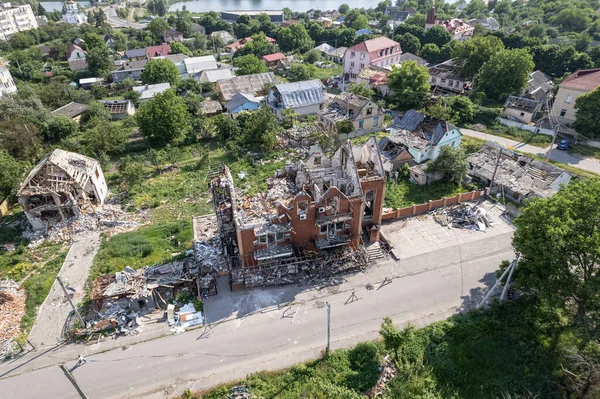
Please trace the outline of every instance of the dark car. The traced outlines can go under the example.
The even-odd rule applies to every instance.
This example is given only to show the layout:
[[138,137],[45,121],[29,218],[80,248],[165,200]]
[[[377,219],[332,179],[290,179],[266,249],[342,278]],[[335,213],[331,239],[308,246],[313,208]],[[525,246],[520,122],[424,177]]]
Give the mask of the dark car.
[[562,139],[559,143],[557,147],[557,149],[566,151],[567,149],[568,151],[568,144],[569,146],[568,140],[564,139]]

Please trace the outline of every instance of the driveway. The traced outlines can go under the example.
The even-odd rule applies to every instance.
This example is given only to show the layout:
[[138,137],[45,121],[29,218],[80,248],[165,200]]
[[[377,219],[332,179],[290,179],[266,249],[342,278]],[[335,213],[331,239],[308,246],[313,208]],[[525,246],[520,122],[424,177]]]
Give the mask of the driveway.
[[[39,309],[37,318],[28,338],[36,347],[41,348],[54,346],[61,342],[62,330],[69,314],[72,310],[59,283],[55,280],[50,292]],[[73,290],[72,300],[75,305],[79,304],[84,298],[84,286],[89,275],[89,271],[100,245],[100,232],[94,232],[84,235],[76,236],[62,267],[58,274],[64,283]]]
[[[549,148],[540,148],[517,141],[465,128],[460,128],[460,132],[467,136],[473,137],[488,141],[492,141],[506,147],[522,152],[545,157]],[[551,153],[550,159],[554,161],[569,165],[600,175],[600,161],[591,157],[583,157],[564,151],[556,150],[556,144],[554,149]]]
[[111,25],[117,27],[125,27],[137,29],[143,29],[147,26],[142,24],[127,21],[117,16],[116,9],[117,8],[107,7],[103,9],[107,17],[107,22]]
[[[235,305],[243,298],[224,299],[221,305],[235,313],[230,319],[212,324],[210,329],[190,331],[100,353],[89,346],[70,345],[47,354],[33,353],[12,363],[0,365],[0,391],[11,397],[30,398],[44,397],[79,398],[56,364],[62,361],[72,367],[79,353],[83,352],[89,362],[73,372],[75,377],[89,397],[106,398],[166,398],[181,394],[185,389],[200,390],[262,370],[273,370],[318,357],[326,344],[326,302],[331,303],[331,349],[354,346],[357,342],[376,339],[383,317],[390,316],[398,325],[410,321],[421,327],[472,307],[480,301],[495,279],[495,273],[501,261],[514,258],[511,244],[512,230],[508,231],[494,235],[480,234],[477,239],[454,243],[453,247],[437,249],[430,245],[427,252],[398,261],[388,260],[372,266],[365,272],[346,277],[347,282],[338,286],[299,291],[295,286],[249,291],[243,304]],[[211,320],[217,308],[207,300],[207,317]],[[286,306],[269,306],[282,301]],[[230,296],[229,292],[221,291],[221,295]],[[261,306],[268,306],[260,311],[255,311]],[[356,299],[350,300],[354,291]]]

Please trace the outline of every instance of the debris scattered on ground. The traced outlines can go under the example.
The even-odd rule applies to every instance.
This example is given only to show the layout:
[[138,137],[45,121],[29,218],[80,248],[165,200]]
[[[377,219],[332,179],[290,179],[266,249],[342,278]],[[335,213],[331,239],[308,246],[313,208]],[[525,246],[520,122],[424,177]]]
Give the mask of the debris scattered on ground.
[[396,375],[398,371],[394,362],[393,359],[386,355],[380,367],[381,371],[377,383],[367,392],[366,396],[370,398],[382,397],[383,393],[385,390],[388,384]]
[[249,390],[247,386],[245,385],[238,385],[240,386],[235,386],[230,389],[230,393],[227,398],[228,399],[247,399],[251,398]]
[[18,289],[18,284],[12,280],[0,280],[0,359],[5,357],[14,350],[18,345],[13,341],[21,335],[20,322],[25,312],[25,301],[26,297],[23,291]]
[[493,218],[485,208],[479,205],[471,203],[462,203],[437,209],[433,213],[433,217],[435,221],[443,226],[449,226],[457,228],[469,229],[476,231],[484,231],[496,224]]
[[112,228],[130,228],[139,225],[139,218],[135,215],[122,210],[120,205],[114,204],[104,204],[103,208],[98,207],[86,213],[82,211],[81,215],[57,223],[50,228],[47,232],[43,231],[35,231],[30,228],[23,231],[22,236],[30,241],[29,247],[34,248],[38,246],[44,241],[55,242],[69,240],[75,235],[79,233]]

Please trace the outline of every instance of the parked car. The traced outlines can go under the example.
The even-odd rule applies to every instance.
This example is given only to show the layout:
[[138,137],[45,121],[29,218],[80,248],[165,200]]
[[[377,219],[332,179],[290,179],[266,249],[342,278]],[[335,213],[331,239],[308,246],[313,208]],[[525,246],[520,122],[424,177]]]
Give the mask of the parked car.
[[562,150],[564,151],[568,150],[568,140],[564,139],[562,139],[559,143],[557,147],[558,150]]

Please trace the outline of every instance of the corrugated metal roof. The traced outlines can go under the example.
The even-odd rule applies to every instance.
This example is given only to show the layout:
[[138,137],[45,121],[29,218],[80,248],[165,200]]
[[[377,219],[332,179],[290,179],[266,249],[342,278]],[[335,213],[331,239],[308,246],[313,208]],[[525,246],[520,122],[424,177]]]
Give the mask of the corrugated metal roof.
[[314,80],[304,81],[288,83],[276,85],[276,89],[281,95],[283,103],[285,108],[295,108],[317,104],[322,104],[325,100],[324,92],[322,83],[316,79]]
[[213,69],[217,68],[217,64],[214,56],[210,55],[206,56],[187,58],[183,60],[188,74],[194,74],[199,73],[207,69]]

